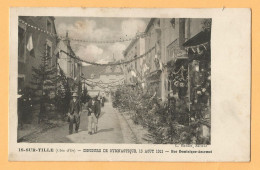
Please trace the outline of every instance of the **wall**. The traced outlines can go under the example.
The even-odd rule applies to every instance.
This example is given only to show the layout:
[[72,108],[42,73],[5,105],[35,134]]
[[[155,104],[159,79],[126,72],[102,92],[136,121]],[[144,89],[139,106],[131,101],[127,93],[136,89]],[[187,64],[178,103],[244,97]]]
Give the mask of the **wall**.
[[[40,65],[41,61],[41,56],[44,55],[46,41],[49,41],[51,44],[52,65],[56,65],[56,58],[53,54],[56,47],[57,41],[56,43],[56,38],[36,30],[30,27],[26,27],[26,32],[22,41],[24,50],[23,55],[24,59],[18,59],[19,63],[18,64],[18,73],[20,76],[24,76],[24,85],[21,85],[24,86],[29,86],[32,78],[32,68],[33,66],[37,68]],[[56,31],[53,17],[22,17],[22,16],[18,18],[32,25],[46,30],[47,30],[47,20],[51,22],[52,26],[52,32],[56,34]],[[30,54],[26,48],[27,42],[30,36],[31,35],[32,35],[33,45],[33,50],[34,50],[32,54]],[[23,88],[21,86],[20,85],[19,89]]]
[[[144,38],[140,38],[136,40],[134,40],[132,41],[127,48],[124,54],[125,60],[127,61],[134,58],[134,57],[138,57],[143,54],[145,53],[145,40]],[[132,62],[131,63],[124,66],[124,73],[127,85],[128,84],[132,82],[131,77],[132,79],[131,71],[132,69],[137,71],[140,74],[142,74],[142,65],[143,59],[139,59]],[[129,71],[130,69],[130,73]]]

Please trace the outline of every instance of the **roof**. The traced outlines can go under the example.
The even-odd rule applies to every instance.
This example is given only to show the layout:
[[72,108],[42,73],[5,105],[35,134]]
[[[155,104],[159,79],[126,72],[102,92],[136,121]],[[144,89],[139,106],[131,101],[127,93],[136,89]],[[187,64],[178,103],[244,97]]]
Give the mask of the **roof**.
[[202,31],[200,32],[188,40],[183,44],[184,47],[193,46],[199,45],[210,41],[211,37],[211,31]]
[[90,79],[92,74],[94,74],[94,78],[99,78],[100,76],[100,74],[104,73],[106,69],[106,66],[101,66],[89,65],[87,66],[82,66],[82,73],[84,74],[83,77],[87,79]]

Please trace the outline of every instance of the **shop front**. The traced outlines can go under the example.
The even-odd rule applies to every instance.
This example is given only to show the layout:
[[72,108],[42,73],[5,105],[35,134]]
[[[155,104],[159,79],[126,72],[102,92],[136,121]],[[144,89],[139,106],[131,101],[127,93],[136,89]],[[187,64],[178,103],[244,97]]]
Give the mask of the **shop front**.
[[173,55],[172,59],[167,62],[168,84],[168,101],[169,111],[171,114],[171,116],[174,120],[176,122],[183,125],[189,125],[190,121],[189,110],[190,112],[189,99],[190,101],[189,94],[189,84],[188,71],[189,73],[188,62],[189,62],[187,52],[179,47],[180,46],[176,46],[172,48],[172,52],[171,52]]
[[210,36],[210,31],[204,30],[199,33],[184,43],[183,45],[187,51],[189,59],[188,58],[189,71],[188,75],[189,79],[190,107],[190,116],[191,122],[198,122],[201,124],[200,127],[201,135],[208,140],[207,138],[210,138],[210,131],[211,125],[210,127],[211,117],[211,59]]

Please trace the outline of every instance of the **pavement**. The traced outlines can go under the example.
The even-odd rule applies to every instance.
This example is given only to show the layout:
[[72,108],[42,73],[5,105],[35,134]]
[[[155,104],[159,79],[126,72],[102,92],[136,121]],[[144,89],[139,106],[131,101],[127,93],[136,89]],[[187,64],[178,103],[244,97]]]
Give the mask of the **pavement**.
[[98,121],[98,132],[89,136],[87,126],[88,128],[88,120],[87,111],[83,111],[81,114],[79,132],[77,133],[69,134],[69,124],[65,124],[64,126],[54,128],[42,133],[38,135],[26,142],[37,143],[112,143],[116,144],[123,143],[137,143],[137,138],[129,124],[125,118],[122,114],[118,112],[118,110],[112,107],[112,103],[105,103],[105,107],[102,107],[101,114]]

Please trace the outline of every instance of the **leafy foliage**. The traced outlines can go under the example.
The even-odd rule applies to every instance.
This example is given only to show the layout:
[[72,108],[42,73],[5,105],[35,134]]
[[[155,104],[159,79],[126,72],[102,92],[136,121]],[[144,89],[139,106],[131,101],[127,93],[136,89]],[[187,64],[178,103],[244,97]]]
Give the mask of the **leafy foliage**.
[[131,116],[133,120],[136,124],[140,124],[147,128],[154,140],[154,143],[161,144],[161,143],[180,144],[193,144],[202,142],[205,143],[200,134],[200,127],[201,123],[199,121],[189,124],[189,113],[186,107],[182,107],[185,105],[179,101],[179,105],[173,105],[169,102],[163,102],[155,96],[153,91],[149,88],[146,92],[142,88],[136,87],[131,87],[123,86],[115,91],[112,96],[113,106],[123,111],[127,111]]
[[84,84],[83,93],[81,96],[81,102],[85,104],[91,99],[91,98],[88,93],[88,92],[87,88]]
[[51,60],[53,59],[51,57],[45,50],[40,57],[41,58],[41,62],[38,67],[32,67],[32,80],[31,82],[34,95],[36,97],[35,99],[39,104],[40,102],[40,110],[38,123],[39,121],[39,124],[46,115],[46,104],[51,104],[55,101],[53,100],[49,100],[54,97],[51,97],[51,92],[55,92],[56,85],[57,81],[57,70],[55,64],[53,65]]

